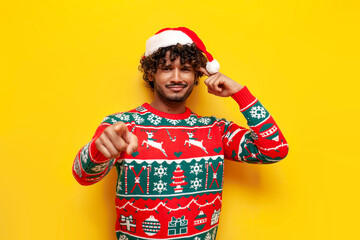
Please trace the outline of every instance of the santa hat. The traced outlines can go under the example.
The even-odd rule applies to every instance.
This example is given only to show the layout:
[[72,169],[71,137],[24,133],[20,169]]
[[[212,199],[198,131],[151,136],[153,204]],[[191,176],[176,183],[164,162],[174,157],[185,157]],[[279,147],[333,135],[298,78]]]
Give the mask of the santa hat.
[[206,49],[205,45],[201,40],[196,34],[196,33],[189,29],[184,27],[180,27],[176,28],[165,28],[160,30],[153,36],[149,38],[146,42],[146,48],[145,57],[150,55],[162,47],[166,47],[178,44],[178,43],[183,45],[190,44],[194,43],[200,51],[201,50],[205,54],[208,60],[206,67],[207,71],[211,74],[213,74],[219,71],[220,66],[217,60],[215,60],[212,56]]

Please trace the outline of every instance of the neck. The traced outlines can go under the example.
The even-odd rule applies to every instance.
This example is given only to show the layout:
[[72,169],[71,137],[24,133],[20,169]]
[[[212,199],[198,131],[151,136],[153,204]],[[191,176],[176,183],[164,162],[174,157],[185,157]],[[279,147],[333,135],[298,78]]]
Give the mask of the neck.
[[156,97],[155,97],[154,101],[150,103],[150,107],[151,106],[157,110],[163,112],[173,114],[181,114],[185,112],[186,110],[185,105],[186,107],[186,103],[185,101],[177,102],[168,101],[164,101]]

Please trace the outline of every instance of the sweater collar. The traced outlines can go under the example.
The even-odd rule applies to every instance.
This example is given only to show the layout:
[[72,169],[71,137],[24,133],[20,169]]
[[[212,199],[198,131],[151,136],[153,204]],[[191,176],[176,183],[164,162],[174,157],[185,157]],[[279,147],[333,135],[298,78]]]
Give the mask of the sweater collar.
[[185,112],[180,114],[176,114],[166,113],[158,110],[154,108],[147,103],[144,103],[142,106],[148,110],[150,112],[156,115],[164,118],[173,119],[184,119],[188,118],[191,114],[191,110],[189,108],[185,107],[186,108]]

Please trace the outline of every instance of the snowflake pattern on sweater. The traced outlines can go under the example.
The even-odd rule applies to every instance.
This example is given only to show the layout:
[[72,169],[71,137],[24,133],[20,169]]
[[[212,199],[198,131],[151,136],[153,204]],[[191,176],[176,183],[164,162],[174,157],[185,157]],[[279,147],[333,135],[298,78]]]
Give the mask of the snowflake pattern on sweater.
[[[183,239],[215,239],[221,208],[225,158],[241,162],[259,164],[268,164],[277,162],[285,157],[288,151],[288,146],[280,130],[270,115],[257,99],[245,87],[233,96],[248,122],[250,129],[246,129],[226,120],[213,117],[201,117],[192,112],[187,108],[184,114],[168,114],[160,112],[146,103],[136,109],[107,116],[100,125],[95,134],[92,141],[83,147],[76,156],[73,166],[73,174],[77,181],[84,185],[89,185],[100,181],[114,166],[117,170],[118,176],[116,191],[116,209],[117,213],[116,234],[118,239]],[[104,129],[118,121],[126,122],[127,128],[139,138],[139,149],[130,155],[123,153],[116,159],[106,159],[96,148],[94,142]]]

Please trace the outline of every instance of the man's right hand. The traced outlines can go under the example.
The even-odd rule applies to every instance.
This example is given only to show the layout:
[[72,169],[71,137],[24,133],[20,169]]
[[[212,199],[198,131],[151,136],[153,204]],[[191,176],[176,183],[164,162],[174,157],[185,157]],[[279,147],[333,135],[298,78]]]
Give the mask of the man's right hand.
[[120,156],[121,152],[125,151],[129,155],[138,149],[138,138],[132,133],[128,129],[125,123],[121,122],[118,122],[106,128],[102,134],[96,139],[95,144],[96,148],[107,158],[111,159],[116,158]]

